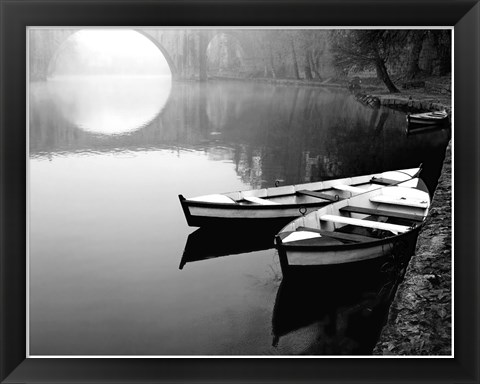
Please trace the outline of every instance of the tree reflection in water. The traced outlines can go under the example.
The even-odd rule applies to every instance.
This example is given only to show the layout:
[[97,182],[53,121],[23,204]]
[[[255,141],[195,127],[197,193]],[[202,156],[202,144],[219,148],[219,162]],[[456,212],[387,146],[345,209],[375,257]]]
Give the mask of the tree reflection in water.
[[[207,152],[213,160],[234,161],[238,175],[253,187],[272,186],[278,178],[288,184],[356,175],[391,169],[416,166],[422,162],[427,166],[429,158],[440,156],[449,138],[448,130],[428,132],[428,137],[420,135],[405,136],[405,118],[403,113],[383,108],[373,109],[356,102],[354,96],[336,88],[284,87],[258,83],[218,82],[208,83],[174,83],[170,95],[158,108],[158,115],[151,121],[138,121],[139,126],[128,130],[127,134],[110,136],[90,130],[82,130],[75,122],[75,111],[64,106],[72,104],[59,93],[48,94],[46,84],[34,83],[30,89],[30,145],[32,157],[48,153],[52,156],[59,151],[90,151],[133,150],[137,148],[202,150]],[[135,104],[122,109],[130,114],[134,114]],[[159,99],[153,90],[150,96],[157,104]],[[138,107],[145,117],[145,103]],[[88,110],[89,119],[93,119],[92,110]],[[110,97],[114,98],[114,92],[109,92]]]

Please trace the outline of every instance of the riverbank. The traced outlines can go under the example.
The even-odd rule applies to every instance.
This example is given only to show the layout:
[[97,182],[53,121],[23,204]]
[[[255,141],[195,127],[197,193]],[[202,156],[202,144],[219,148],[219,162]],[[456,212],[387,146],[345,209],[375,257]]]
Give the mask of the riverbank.
[[447,148],[442,171],[433,199],[429,215],[417,241],[416,251],[409,264],[403,281],[399,286],[389,312],[387,322],[373,351],[373,355],[450,355],[452,351],[452,339],[451,335],[452,325],[452,307],[451,303],[452,295],[452,261],[451,246],[452,242],[451,189],[452,184],[451,141]]
[[323,80],[318,80],[314,79],[310,80],[298,79],[263,78],[250,78],[236,77],[218,76],[213,77],[209,77],[208,80],[211,81],[239,81],[243,82],[247,81],[264,83],[276,85],[291,86],[319,87],[347,88],[347,83],[334,80],[330,78]]
[[377,94],[375,93],[372,95],[380,100],[380,104],[387,107],[421,111],[435,111],[446,110],[451,115],[451,96],[447,96],[429,93],[425,91],[414,91],[397,94]]

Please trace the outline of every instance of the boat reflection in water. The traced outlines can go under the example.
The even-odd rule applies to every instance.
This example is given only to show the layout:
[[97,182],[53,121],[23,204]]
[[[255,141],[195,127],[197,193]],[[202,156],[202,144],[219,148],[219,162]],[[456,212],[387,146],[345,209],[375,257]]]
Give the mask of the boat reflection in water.
[[450,129],[450,125],[447,121],[446,123],[440,124],[432,124],[428,125],[422,124],[417,124],[413,123],[407,124],[406,132],[407,136],[410,135],[435,131],[441,131],[448,132],[449,134]]
[[200,228],[193,232],[188,236],[179,267],[182,270],[187,263],[231,255],[235,255],[264,250],[266,250],[274,247],[274,235],[282,225],[280,221],[279,224],[262,228],[255,226],[234,226],[216,227]]
[[298,270],[283,279],[278,290],[273,311],[272,324],[273,346],[280,350],[294,346],[294,353],[318,355],[367,355],[371,354],[388,311],[389,304],[394,294],[401,277],[404,273],[407,259],[399,263],[390,258],[388,262],[371,261]]

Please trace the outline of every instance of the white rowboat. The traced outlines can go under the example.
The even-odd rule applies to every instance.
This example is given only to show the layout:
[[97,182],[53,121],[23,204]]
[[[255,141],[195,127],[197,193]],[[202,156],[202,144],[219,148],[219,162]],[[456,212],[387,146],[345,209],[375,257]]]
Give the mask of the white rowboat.
[[419,126],[424,125],[436,125],[443,124],[448,122],[448,114],[445,110],[443,111],[438,111],[422,113],[406,115],[408,116],[406,118],[409,125]]
[[311,212],[321,207],[336,201],[342,200],[382,186],[393,185],[410,179],[420,172],[420,168],[412,168],[340,179],[301,184],[217,194],[212,194],[189,198],[179,195],[179,199],[189,226],[195,226],[254,223],[264,225],[271,221],[277,222],[281,221],[283,225],[297,217]]
[[348,263],[372,259],[390,255],[398,245],[411,250],[415,244],[418,232],[428,212],[430,204],[430,197],[422,180],[415,178],[397,185],[378,188],[331,204],[294,220],[283,228],[276,236],[276,245],[279,254],[282,270],[284,274],[292,267],[303,266],[326,265]]

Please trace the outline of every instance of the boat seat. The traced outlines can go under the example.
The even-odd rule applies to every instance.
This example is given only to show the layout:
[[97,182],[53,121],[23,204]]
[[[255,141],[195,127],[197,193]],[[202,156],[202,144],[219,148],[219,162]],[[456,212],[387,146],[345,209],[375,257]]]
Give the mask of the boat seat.
[[428,202],[424,200],[415,199],[407,198],[399,197],[401,198],[395,198],[390,196],[382,195],[370,197],[370,201],[373,202],[386,204],[406,206],[418,208],[428,208]]
[[320,216],[320,220],[327,221],[344,224],[364,227],[390,231],[396,234],[406,232],[411,229],[410,227],[401,225],[379,222],[346,217],[342,216],[332,215],[327,215]]
[[287,195],[291,195],[295,194],[295,188],[292,184],[288,186],[282,186],[270,188],[267,188],[267,197],[273,197]]
[[194,201],[202,202],[217,203],[236,204],[236,201],[235,201],[229,197],[221,194],[210,194],[212,195],[207,195],[190,198],[187,200]]
[[244,200],[246,200],[253,203],[261,205],[278,205],[278,203],[268,200],[256,197],[250,196],[244,196]]
[[372,177],[370,181],[372,183],[382,185],[391,185],[398,184],[402,182],[401,180],[397,180],[379,177],[380,178],[374,177]]
[[341,212],[345,212],[365,214],[369,215],[384,216],[394,218],[404,219],[408,220],[417,221],[423,221],[424,217],[423,215],[410,214],[410,213],[395,212],[386,210],[374,209],[356,206],[346,206],[340,209]]
[[330,201],[338,201],[339,199],[339,197],[320,192],[307,190],[300,190],[295,193],[302,195],[305,195],[318,198],[323,199]]
[[356,194],[363,193],[367,191],[366,189],[361,188],[349,185],[334,185],[333,188],[339,190],[349,192]]
[[283,243],[302,240],[308,239],[317,238],[321,237],[321,235],[317,233],[309,231],[297,231],[291,233],[282,240]]
[[314,232],[324,236],[358,243],[359,242],[367,242],[377,240],[377,238],[363,235],[339,232],[322,230],[314,228],[308,227],[298,227],[296,231],[305,231]]

